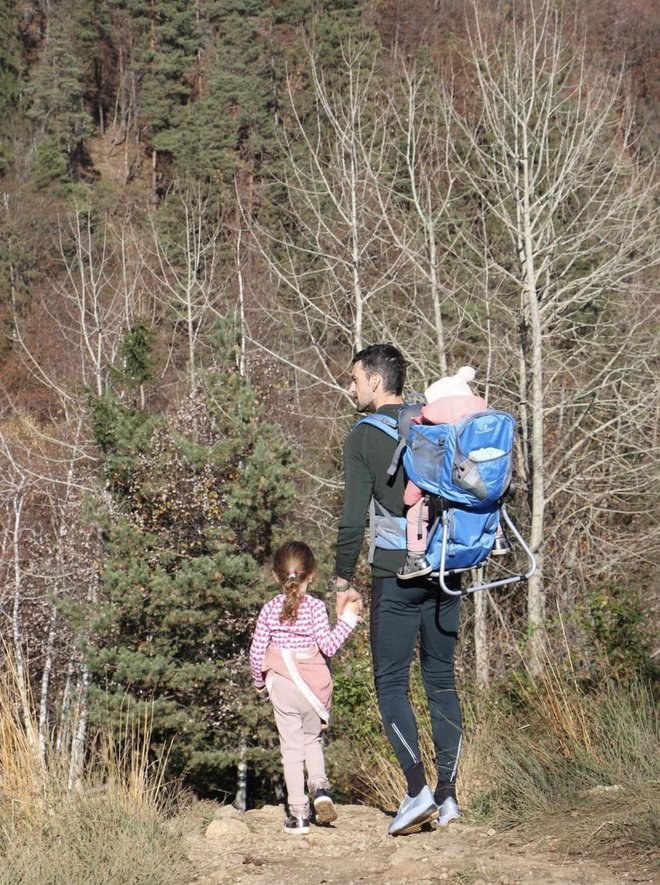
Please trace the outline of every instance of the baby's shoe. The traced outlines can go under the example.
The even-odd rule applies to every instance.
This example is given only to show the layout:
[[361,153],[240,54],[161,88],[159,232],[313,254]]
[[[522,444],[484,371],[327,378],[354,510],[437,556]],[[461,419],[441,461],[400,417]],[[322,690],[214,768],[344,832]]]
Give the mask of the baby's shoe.
[[402,567],[397,572],[397,576],[399,580],[409,580],[417,577],[421,577],[430,574],[432,570],[431,566],[428,562],[423,554],[418,554],[408,553],[405,561]]

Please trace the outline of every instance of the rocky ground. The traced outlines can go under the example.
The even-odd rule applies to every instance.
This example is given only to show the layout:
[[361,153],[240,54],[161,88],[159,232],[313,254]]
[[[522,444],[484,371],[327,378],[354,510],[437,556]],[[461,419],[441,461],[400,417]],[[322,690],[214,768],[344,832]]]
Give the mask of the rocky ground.
[[282,830],[283,808],[270,806],[240,814],[230,807],[217,807],[209,812],[213,817],[200,834],[188,837],[187,852],[199,874],[193,885],[217,885],[223,883],[282,885],[350,885],[387,885],[391,883],[453,883],[457,885],[492,885],[579,883],[583,885],[621,885],[625,883],[660,883],[660,851],[641,857],[629,857],[623,847],[602,849],[600,836],[610,824],[606,799],[584,808],[529,825],[499,832],[489,827],[456,822],[442,830],[395,838],[386,833],[391,817],[377,809],[363,805],[338,806],[339,818],[331,827],[313,827],[309,836],[288,836]]

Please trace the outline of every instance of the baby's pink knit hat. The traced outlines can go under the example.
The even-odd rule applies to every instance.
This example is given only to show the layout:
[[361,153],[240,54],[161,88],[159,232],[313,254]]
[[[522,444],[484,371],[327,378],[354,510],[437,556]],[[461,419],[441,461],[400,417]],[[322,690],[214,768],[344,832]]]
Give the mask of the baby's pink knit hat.
[[472,391],[468,384],[474,379],[476,372],[472,366],[464,366],[459,369],[455,375],[442,377],[427,388],[425,392],[425,399],[428,404],[442,397],[463,396],[468,396],[472,395]]

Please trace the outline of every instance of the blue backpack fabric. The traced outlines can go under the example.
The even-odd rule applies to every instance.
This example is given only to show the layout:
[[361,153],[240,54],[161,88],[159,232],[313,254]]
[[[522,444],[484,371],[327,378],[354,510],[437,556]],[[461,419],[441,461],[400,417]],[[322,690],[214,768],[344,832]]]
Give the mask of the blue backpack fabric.
[[[442,556],[443,517],[447,524],[444,572],[474,568],[486,559],[492,550],[499,521],[502,499],[512,479],[515,420],[508,412],[493,410],[472,414],[456,424],[423,425],[410,423],[410,413],[420,408],[413,406],[403,408],[398,423],[387,416],[376,413],[361,419],[357,424],[367,423],[377,427],[399,441],[389,472],[394,473],[398,469],[401,452],[406,476],[430,496],[440,513],[439,517],[429,525],[426,558],[434,570],[440,569]],[[378,526],[371,523],[372,543],[379,547]],[[405,548],[405,518],[399,518],[403,539]]]

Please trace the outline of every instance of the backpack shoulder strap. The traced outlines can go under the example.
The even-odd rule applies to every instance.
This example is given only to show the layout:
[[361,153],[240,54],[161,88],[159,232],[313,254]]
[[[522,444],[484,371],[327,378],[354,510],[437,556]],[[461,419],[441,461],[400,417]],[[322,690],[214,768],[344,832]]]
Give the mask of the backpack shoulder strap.
[[[405,549],[406,544],[405,525],[405,517],[393,517],[382,504],[372,497],[370,502],[369,513],[369,548],[368,561],[372,564],[376,547],[387,549]],[[357,421],[354,428],[362,424],[366,424],[376,427],[398,442],[391,464],[387,471],[390,476],[396,472],[401,453],[406,441],[400,440],[397,419],[381,413],[373,413],[362,418]]]
[[400,437],[397,420],[389,416],[377,413],[373,413],[360,419],[354,426],[356,427],[361,424],[367,424],[377,427],[386,433],[398,443],[387,471],[387,475],[391,477],[395,474],[398,467],[402,452],[405,445],[405,440]]
[[395,440],[399,440],[398,425],[397,420],[387,415],[380,413],[372,413],[360,419],[355,423],[354,428],[362,424],[368,424],[377,427],[386,433]]

